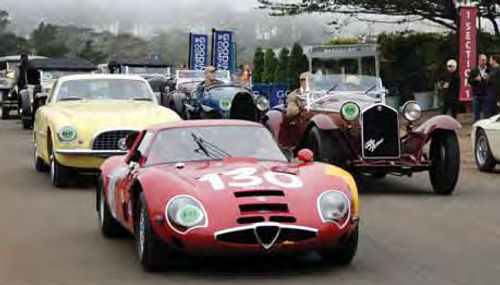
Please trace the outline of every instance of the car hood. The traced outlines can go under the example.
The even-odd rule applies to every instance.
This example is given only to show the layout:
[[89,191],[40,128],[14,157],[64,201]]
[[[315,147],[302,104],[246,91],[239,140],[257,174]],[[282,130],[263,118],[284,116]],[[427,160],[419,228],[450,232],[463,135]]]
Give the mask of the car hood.
[[[167,203],[173,196],[182,195],[189,195],[201,202],[209,217],[209,223],[216,229],[238,226],[237,218],[243,216],[263,216],[267,219],[271,216],[294,216],[302,225],[315,226],[320,222],[317,206],[317,200],[321,193],[334,189],[344,192],[348,197],[352,197],[348,180],[353,178],[348,174],[343,175],[340,169],[335,173],[328,172],[333,166],[320,163],[312,163],[301,166],[277,162],[248,162],[241,161],[232,163],[220,162],[209,162],[191,163],[183,165],[168,165],[149,167],[149,182],[156,185],[148,194],[148,200],[154,204],[153,208],[164,210]],[[242,169],[255,170],[254,178],[246,178],[229,175],[228,172]],[[263,209],[252,211],[244,211],[245,205],[263,205]],[[270,172],[278,175],[270,175],[285,184],[281,186],[271,182],[268,178]],[[282,211],[266,210],[268,204],[284,207]],[[210,182],[209,176],[221,178],[222,186]],[[246,187],[236,186],[254,181],[255,177],[262,182]],[[286,184],[293,185],[292,181],[300,181],[300,187],[285,187]],[[241,196],[242,191],[250,195]]]

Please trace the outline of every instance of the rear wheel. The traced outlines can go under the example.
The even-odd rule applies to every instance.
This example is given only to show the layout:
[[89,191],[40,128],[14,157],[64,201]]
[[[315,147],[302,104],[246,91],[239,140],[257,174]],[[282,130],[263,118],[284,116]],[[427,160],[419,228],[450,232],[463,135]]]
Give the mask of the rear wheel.
[[483,129],[478,129],[475,144],[475,158],[477,166],[480,171],[489,172],[493,171],[497,163],[492,155],[488,140],[486,134]]
[[126,232],[124,229],[112,215],[109,209],[108,203],[106,202],[105,193],[105,189],[102,181],[102,177],[99,176],[97,184],[97,190],[96,188],[97,193],[96,198],[98,199],[97,203],[98,209],[97,209],[99,221],[100,228],[103,235],[107,238],[112,238],[124,236]]
[[314,155],[314,160],[329,163],[334,163],[333,154],[332,148],[333,142],[332,138],[329,133],[318,129],[317,127],[312,127],[308,134],[306,142],[306,147],[313,151]]
[[359,234],[359,230],[357,225],[355,229],[348,238],[338,244],[336,244],[326,251],[322,252],[322,257],[324,261],[333,263],[341,265],[347,265],[351,264],[357,250],[358,244]]
[[150,220],[150,215],[147,206],[145,198],[143,193],[141,193],[137,205],[135,223],[135,240],[137,253],[140,264],[145,271],[158,271],[164,269],[169,261],[168,257],[170,249],[163,241],[159,239],[155,233]]
[[432,164],[429,172],[432,185],[435,193],[441,195],[451,195],[455,189],[458,179],[460,168],[460,153],[458,141],[456,133],[452,131],[444,131],[433,135],[430,148],[430,157]]

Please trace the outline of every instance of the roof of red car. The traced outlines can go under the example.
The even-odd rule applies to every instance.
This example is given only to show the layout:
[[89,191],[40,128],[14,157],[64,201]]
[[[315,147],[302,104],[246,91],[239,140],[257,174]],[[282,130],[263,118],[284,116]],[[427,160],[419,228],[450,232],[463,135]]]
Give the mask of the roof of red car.
[[184,128],[195,127],[218,126],[263,126],[260,124],[255,122],[240,120],[224,120],[188,120],[184,121],[172,122],[161,124],[155,125],[148,128],[149,130],[158,131],[171,128]]

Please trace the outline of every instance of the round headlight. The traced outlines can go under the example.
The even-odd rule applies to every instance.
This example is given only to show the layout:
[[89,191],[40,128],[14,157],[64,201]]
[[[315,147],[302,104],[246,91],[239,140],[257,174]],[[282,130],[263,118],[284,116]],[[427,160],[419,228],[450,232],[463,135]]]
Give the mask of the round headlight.
[[77,131],[75,127],[71,126],[65,126],[61,128],[60,128],[58,132],[59,139],[63,142],[69,142],[75,140],[77,136]]
[[223,100],[220,100],[219,104],[220,108],[224,111],[229,111],[231,107],[232,104],[230,100],[225,99],[221,99]]
[[422,109],[420,105],[416,102],[414,101],[410,101],[406,103],[405,103],[402,108],[402,112],[405,119],[411,122],[417,121],[417,120],[421,118],[422,114]]
[[207,220],[206,213],[200,202],[189,196],[184,195],[173,198],[166,206],[165,214],[169,223],[174,230],[181,232],[186,232],[190,229],[207,225]]
[[354,102],[349,101],[345,103],[344,103],[341,108],[341,115],[344,120],[349,121],[353,121],[359,118],[360,114],[360,109],[359,105]]
[[327,191],[320,196],[318,200],[319,208],[319,212],[323,222],[332,222],[337,224],[344,220],[349,215],[350,211],[350,205],[349,200],[346,195],[342,192],[338,191]]
[[268,99],[262,96],[259,96],[256,100],[255,102],[256,106],[259,111],[265,111],[270,108],[270,104],[268,100]]

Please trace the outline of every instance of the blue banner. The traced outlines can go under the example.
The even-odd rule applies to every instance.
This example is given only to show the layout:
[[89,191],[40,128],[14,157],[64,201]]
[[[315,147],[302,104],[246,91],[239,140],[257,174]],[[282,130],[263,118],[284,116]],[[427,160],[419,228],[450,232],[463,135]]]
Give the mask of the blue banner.
[[212,65],[218,70],[229,70],[234,71],[235,57],[234,32],[230,31],[220,31],[213,29],[212,56]]
[[191,70],[203,70],[208,64],[208,35],[202,34],[190,34],[190,56],[189,61]]

